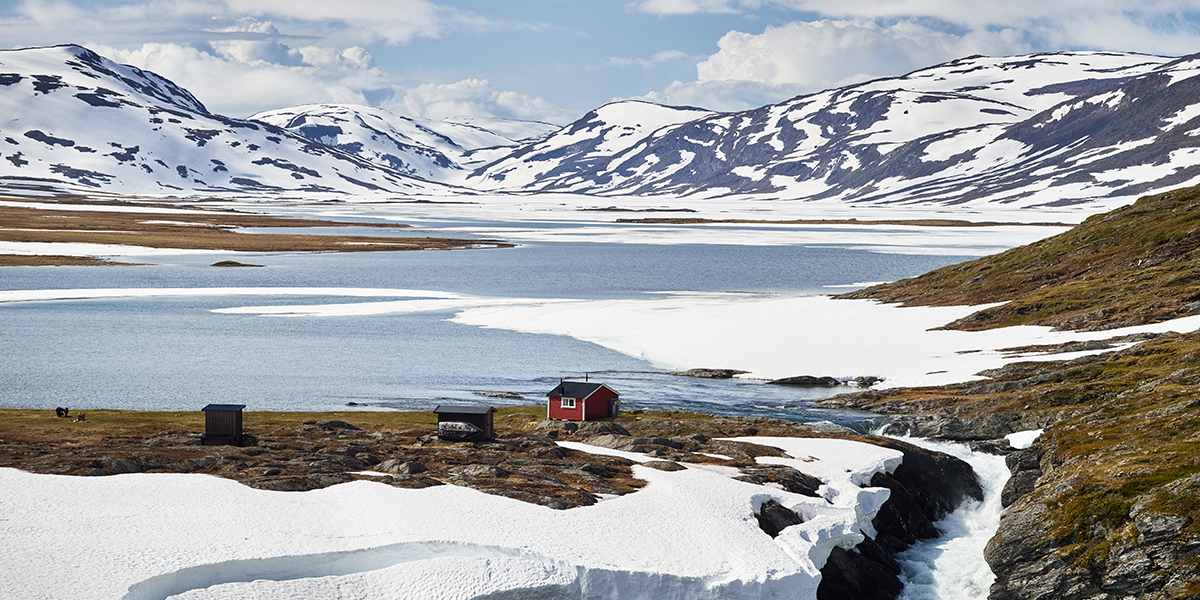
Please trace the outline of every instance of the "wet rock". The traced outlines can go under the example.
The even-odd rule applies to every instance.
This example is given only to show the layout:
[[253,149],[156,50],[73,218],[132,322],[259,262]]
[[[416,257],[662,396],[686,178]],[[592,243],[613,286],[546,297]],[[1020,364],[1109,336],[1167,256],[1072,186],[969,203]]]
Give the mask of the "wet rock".
[[755,515],[760,528],[772,538],[777,537],[782,530],[788,527],[802,523],[803,519],[793,511],[783,506],[774,500],[766,500]]
[[844,385],[842,381],[834,377],[828,376],[819,376],[801,375],[772,380],[768,382],[769,384],[780,385],[786,385],[800,387],[835,387]]
[[898,577],[900,570],[894,559],[881,547],[867,538],[853,550],[834,548],[821,571],[822,578],[817,591],[817,600],[893,600],[898,597],[904,587]]
[[920,493],[912,491],[901,481],[888,473],[877,473],[871,478],[870,486],[887,488],[891,492],[887,500],[876,515],[872,523],[878,533],[876,537],[876,542],[893,553],[901,552],[917,540],[935,538],[939,533],[930,516],[930,511],[921,504]]

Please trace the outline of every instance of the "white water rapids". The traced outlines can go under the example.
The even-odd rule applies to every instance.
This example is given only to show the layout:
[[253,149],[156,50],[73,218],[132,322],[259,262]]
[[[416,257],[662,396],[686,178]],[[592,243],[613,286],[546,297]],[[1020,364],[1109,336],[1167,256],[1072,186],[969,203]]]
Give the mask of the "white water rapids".
[[915,445],[954,456],[968,462],[977,474],[984,493],[983,502],[968,500],[935,524],[944,535],[937,538],[918,542],[896,557],[902,568],[901,578],[904,584],[901,600],[985,600],[995,577],[983,555],[986,544],[996,534],[1002,510],[1001,492],[1010,475],[1003,456],[973,451],[965,444],[908,437],[892,436]]

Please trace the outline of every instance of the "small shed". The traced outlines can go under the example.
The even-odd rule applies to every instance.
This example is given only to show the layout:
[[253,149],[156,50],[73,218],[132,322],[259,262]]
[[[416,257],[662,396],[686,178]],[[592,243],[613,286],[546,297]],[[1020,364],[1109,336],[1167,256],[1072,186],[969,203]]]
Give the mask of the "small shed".
[[562,380],[556,387],[547,394],[547,420],[582,421],[613,418],[619,415],[619,392],[604,383],[586,381],[582,382]]
[[490,406],[468,405],[439,405],[434,408],[434,412],[437,416],[439,438],[452,441],[484,441],[494,439],[494,416],[496,409]]
[[205,416],[205,431],[201,438],[201,443],[205,445],[240,445],[244,442],[243,431],[243,411],[246,405],[234,404],[210,404],[201,409]]

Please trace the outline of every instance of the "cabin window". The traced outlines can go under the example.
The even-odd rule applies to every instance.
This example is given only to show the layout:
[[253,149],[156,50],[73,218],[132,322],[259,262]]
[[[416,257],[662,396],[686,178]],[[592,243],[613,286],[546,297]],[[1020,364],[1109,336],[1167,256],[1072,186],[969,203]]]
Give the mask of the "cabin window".
[[576,408],[576,398],[563,397],[560,404],[561,408],[568,409],[572,409]]

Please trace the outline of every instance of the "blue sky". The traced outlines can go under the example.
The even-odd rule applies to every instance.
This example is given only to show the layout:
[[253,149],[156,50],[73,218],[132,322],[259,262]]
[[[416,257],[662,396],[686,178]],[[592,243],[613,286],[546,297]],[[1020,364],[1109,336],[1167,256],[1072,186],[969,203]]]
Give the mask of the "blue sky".
[[591,0],[345,0],[315,2],[296,0],[5,0],[0,3],[0,38],[11,46],[82,43],[114,59],[154,70],[193,90],[212,109],[237,115],[309,101],[371,103],[405,114],[435,119],[463,115],[568,121],[599,104],[617,98],[640,98],[726,110],[749,108],[801,93],[878,76],[891,75],[968,54],[1006,54],[1075,49],[1125,50],[1176,55],[1200,51],[1200,0],[1014,0],[1007,2],[976,0]]

